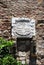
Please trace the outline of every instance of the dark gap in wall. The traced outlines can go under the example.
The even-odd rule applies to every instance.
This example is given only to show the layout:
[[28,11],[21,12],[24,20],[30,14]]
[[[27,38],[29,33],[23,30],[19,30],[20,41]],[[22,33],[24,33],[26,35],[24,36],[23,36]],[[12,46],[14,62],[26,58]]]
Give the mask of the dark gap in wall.
[[43,23],[44,25],[44,20],[38,20],[37,24]]
[[30,51],[30,61],[29,65],[36,65],[36,58],[37,60],[36,53],[36,45],[34,44],[36,44],[33,40],[30,45],[31,46]]

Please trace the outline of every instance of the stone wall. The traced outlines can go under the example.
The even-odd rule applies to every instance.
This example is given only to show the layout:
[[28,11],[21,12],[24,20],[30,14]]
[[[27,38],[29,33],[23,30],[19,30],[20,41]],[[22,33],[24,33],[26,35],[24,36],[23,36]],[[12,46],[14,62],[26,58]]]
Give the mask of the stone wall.
[[39,19],[44,19],[44,1],[42,0],[38,1],[40,0],[0,0],[0,18],[10,18],[11,16],[20,17],[33,17],[38,20]]
[[40,20],[37,22],[36,31],[37,31],[36,34],[37,34],[36,37],[36,42],[37,50],[36,48],[37,52],[37,56],[39,61],[37,61],[38,63],[43,65],[44,63],[44,20]]
[[36,44],[37,50],[37,56],[39,60],[40,61],[36,61],[40,64],[42,63],[42,65],[44,64],[43,61],[44,63],[44,59],[42,58],[41,60],[41,56],[44,56],[44,0],[0,0],[0,37],[3,37],[7,39],[11,39],[11,18],[12,16],[17,17],[24,17],[33,18],[37,20],[36,23],[36,42],[37,46]]
[[11,22],[9,20],[5,19],[1,20],[3,19],[0,19],[0,37],[4,37],[4,38],[9,40],[10,38],[11,40]]

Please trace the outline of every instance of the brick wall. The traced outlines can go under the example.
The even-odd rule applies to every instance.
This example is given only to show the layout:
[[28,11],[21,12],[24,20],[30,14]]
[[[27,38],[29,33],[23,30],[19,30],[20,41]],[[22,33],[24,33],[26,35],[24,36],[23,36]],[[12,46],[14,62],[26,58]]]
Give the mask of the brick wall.
[[[7,39],[11,39],[11,33],[10,32],[11,32],[11,18],[13,15],[14,17],[28,17],[28,18],[33,18],[36,19],[37,21],[36,21],[36,44],[37,44],[37,54],[38,54],[38,56],[39,56],[40,60],[38,61],[39,64],[42,63],[43,65],[44,59],[41,59],[41,55],[44,55],[44,46],[43,46],[44,45],[44,0],[0,0],[0,37],[3,37]],[[41,46],[40,46],[41,45]],[[41,47],[41,48],[40,47]],[[41,49],[41,50],[40,50]]]
[[[38,20],[39,19],[44,19],[44,1],[40,0],[41,1],[37,0],[0,0],[0,18],[10,18],[11,16],[20,17],[18,16],[23,17],[33,17]],[[41,3],[40,4],[40,2],[41,2]]]

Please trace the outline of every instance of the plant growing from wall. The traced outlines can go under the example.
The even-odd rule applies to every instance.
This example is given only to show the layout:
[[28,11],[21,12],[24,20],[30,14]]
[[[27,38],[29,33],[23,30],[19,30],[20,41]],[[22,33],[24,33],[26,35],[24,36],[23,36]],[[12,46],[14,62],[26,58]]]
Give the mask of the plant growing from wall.
[[2,58],[6,55],[9,54],[9,50],[8,47],[3,47],[0,51],[0,56],[1,54],[0,58]]
[[8,54],[9,54],[10,47],[14,44],[13,41],[10,40],[10,41],[5,40],[4,38],[0,38],[0,53],[1,57],[3,57]]
[[17,61],[10,55],[8,55],[4,57],[3,60],[3,65],[17,65]]
[[20,61],[16,61],[16,59],[10,54],[9,53],[10,47],[14,44],[13,41],[9,40],[11,41],[8,41],[2,38],[0,38],[0,65],[22,65]]
[[0,65],[2,65],[2,59],[0,57]]
[[13,45],[14,44],[12,40],[8,41],[3,38],[0,38],[0,49],[2,49],[4,47],[8,46],[8,47]]
[[4,57],[3,60],[3,65],[22,65],[21,62],[18,61],[10,55],[8,55]]
[[17,65],[21,65],[23,64],[19,61],[17,61]]

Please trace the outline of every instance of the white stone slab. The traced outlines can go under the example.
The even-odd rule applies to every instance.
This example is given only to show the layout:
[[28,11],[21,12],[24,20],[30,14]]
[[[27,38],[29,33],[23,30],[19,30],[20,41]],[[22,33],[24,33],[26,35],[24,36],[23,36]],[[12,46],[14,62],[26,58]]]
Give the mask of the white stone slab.
[[[35,20],[34,19],[31,19],[31,20],[29,18],[15,18],[15,17],[12,17],[12,36],[16,36],[16,37],[22,35],[24,36],[27,35],[27,36],[35,36],[36,31],[35,31]],[[18,32],[16,33],[16,32]],[[17,34],[17,33],[19,33]],[[20,21],[20,22],[19,21]],[[22,21],[22,22],[21,21]]]

